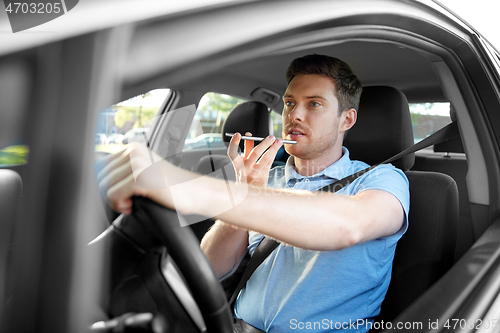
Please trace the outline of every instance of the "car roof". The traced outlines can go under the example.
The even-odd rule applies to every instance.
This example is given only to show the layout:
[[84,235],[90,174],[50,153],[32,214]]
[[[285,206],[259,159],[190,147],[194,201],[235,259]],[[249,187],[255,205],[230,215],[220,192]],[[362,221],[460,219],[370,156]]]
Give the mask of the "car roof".
[[[290,61],[314,48],[316,53],[333,55],[348,62],[364,86],[390,83],[404,92],[410,101],[429,100],[439,101],[445,99],[439,87],[440,83],[434,72],[433,63],[438,60],[435,55],[394,40],[388,40],[385,35],[401,33],[401,38],[410,38],[405,30],[417,28],[426,21],[435,26],[446,24],[449,30],[473,33],[473,29],[432,1],[396,1],[392,0],[348,1],[343,0],[314,2],[314,11],[309,10],[311,3],[300,2],[205,0],[178,2],[146,0],[142,2],[106,0],[89,0],[81,2],[67,14],[30,31],[43,33],[21,33],[4,35],[0,44],[0,55],[95,31],[108,29],[129,39],[128,45],[118,46],[117,52],[128,54],[123,60],[125,86],[122,97],[117,97],[116,102],[159,87],[181,90],[217,91],[251,99],[255,87],[261,87],[279,95],[283,93],[286,86],[283,73]],[[222,55],[229,52],[233,53],[230,64]],[[293,21],[275,17],[278,9],[282,17],[294,17]],[[0,26],[6,26],[7,18],[0,16]],[[232,83],[237,78],[245,78],[239,86]],[[282,108],[282,104],[269,105],[279,112]],[[196,59],[203,59],[203,64],[197,64]],[[233,33],[227,28],[236,26]],[[185,38],[189,38],[191,43],[184,43]],[[252,48],[257,41],[261,46]],[[270,39],[269,45],[261,42]],[[441,22],[436,21],[436,17],[441,17]],[[199,78],[205,73],[206,79]]]
[[[185,12],[202,11],[209,7],[216,7],[222,4],[229,3],[236,0],[194,0],[174,1],[152,0],[82,0],[70,11],[65,15],[44,24],[16,34],[3,33],[0,45],[0,55],[6,54],[54,42],[89,33],[149,20],[162,17],[167,18]],[[6,12],[0,11],[0,30],[5,31],[10,31],[9,19]]]
[[[393,1],[375,0],[361,1],[316,1],[314,11],[307,11],[307,5],[297,1],[286,2],[286,6],[281,2],[245,2],[215,10],[209,15],[193,15],[167,20],[150,20],[147,24],[137,25],[129,46],[124,75],[126,83],[122,98],[131,97],[149,90],[162,87],[178,90],[212,91],[225,93],[248,99],[259,99],[252,95],[256,88],[262,88],[280,97],[287,86],[284,76],[287,66],[293,58],[312,52],[333,55],[349,63],[364,86],[389,84],[403,91],[410,101],[444,101],[445,97],[440,89],[441,83],[435,73],[434,64],[443,60],[431,49],[440,45],[426,45],[425,38],[416,37],[420,33],[440,34],[443,26],[458,36],[477,35],[471,28],[431,1]],[[283,109],[280,100],[269,106],[279,112]],[[275,16],[278,7],[282,17],[294,17],[294,20],[282,20]],[[234,34],[226,32],[233,24],[236,28]],[[182,43],[188,35],[192,43]],[[175,25],[176,33],[170,33]]]

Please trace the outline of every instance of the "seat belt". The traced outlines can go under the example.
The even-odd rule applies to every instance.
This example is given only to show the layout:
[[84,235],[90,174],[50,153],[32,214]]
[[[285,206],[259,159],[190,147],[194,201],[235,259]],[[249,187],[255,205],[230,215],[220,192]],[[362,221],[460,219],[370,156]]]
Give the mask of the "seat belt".
[[[448,140],[458,136],[459,132],[457,122],[452,122],[446,126],[412,146],[384,161],[375,165],[369,167],[337,181],[318,190],[327,191],[335,193],[347,185],[351,183],[357,178],[373,169],[379,165],[389,163],[422,149]],[[265,236],[258,245],[247,266],[238,284],[229,301],[231,308],[234,309],[234,303],[239,293],[253,273],[260,265],[274,250],[280,243],[272,238]]]

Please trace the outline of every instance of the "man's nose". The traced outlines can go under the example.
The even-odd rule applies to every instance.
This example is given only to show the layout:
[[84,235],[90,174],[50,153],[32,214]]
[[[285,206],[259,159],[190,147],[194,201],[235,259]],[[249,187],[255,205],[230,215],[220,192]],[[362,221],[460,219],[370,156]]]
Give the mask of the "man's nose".
[[298,121],[302,122],[304,120],[305,116],[306,108],[301,104],[296,104],[294,108],[292,110],[288,115],[289,119],[293,121]]

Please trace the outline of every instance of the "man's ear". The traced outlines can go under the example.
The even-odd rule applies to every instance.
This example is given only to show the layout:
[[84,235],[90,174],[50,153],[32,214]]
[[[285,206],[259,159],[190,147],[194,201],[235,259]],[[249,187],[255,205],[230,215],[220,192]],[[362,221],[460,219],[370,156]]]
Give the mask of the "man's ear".
[[357,111],[352,108],[348,110],[343,111],[341,117],[341,124],[340,131],[348,131],[356,123],[357,117]]

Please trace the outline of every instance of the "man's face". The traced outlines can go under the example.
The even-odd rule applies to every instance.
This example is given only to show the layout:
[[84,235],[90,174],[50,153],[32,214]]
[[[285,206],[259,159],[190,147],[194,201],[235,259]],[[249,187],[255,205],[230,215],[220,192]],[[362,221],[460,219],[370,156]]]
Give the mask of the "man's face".
[[288,153],[298,158],[306,160],[316,160],[322,156],[338,152],[342,144],[341,139],[339,143],[339,130],[342,117],[339,115],[338,100],[333,92],[337,89],[333,79],[323,75],[313,74],[295,76],[288,86],[283,98],[284,102],[283,119],[283,138],[297,141],[297,145],[286,145],[285,148]]

